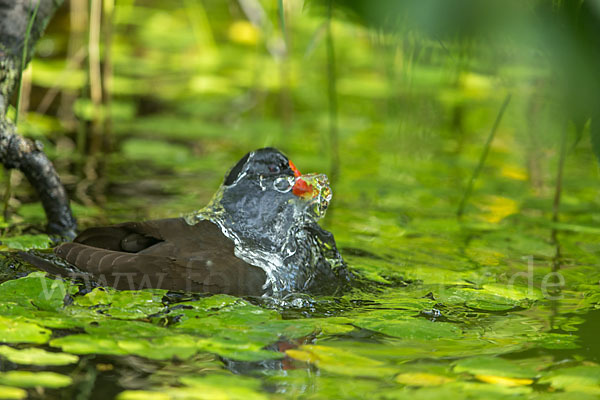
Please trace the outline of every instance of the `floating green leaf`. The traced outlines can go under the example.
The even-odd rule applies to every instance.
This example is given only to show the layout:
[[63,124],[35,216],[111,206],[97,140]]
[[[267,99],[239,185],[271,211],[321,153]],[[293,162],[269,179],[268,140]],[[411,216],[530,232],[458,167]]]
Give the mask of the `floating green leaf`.
[[23,399],[27,397],[27,392],[24,390],[20,388],[5,386],[0,386],[0,399],[13,400],[18,400]]
[[265,400],[269,398],[261,392],[261,382],[257,379],[247,377],[232,375],[218,375],[214,374],[205,376],[184,376],[180,378],[180,382],[187,386],[197,389],[198,392],[202,392],[206,398],[223,398],[245,400],[243,399],[261,400]]
[[520,301],[527,299],[532,300],[539,300],[543,298],[543,296],[540,290],[534,287],[528,287],[516,285],[488,284],[483,285],[483,289],[493,294],[504,297],[511,300]]
[[159,338],[149,341],[136,339],[130,340],[119,340],[116,345],[121,349],[130,354],[157,360],[177,359],[182,360],[189,358],[197,352],[199,347],[195,338],[185,335],[172,335]]
[[[127,390],[120,393],[116,398],[118,400],[170,400],[174,397],[170,395],[173,393],[155,391],[141,390]],[[188,398],[192,399],[192,393],[188,397],[184,396],[179,396],[183,398]],[[191,392],[190,390],[186,392]]]
[[521,301],[512,299],[491,293],[483,289],[476,289],[472,287],[445,287],[436,290],[434,295],[437,300],[446,305],[465,305],[476,309],[493,311],[508,310],[521,306]]
[[91,334],[75,334],[52,340],[49,345],[59,347],[64,351],[77,354],[93,354],[120,355],[130,354],[157,360],[164,360],[173,358],[186,359],[190,357],[203,347],[197,344],[198,339],[191,336],[181,334],[147,323],[137,323],[114,320],[93,323],[84,328]]
[[353,321],[354,325],[391,336],[407,339],[416,339],[427,340],[443,338],[457,338],[461,337],[461,329],[457,326],[453,324],[445,322],[433,322],[423,318],[412,318],[404,316],[400,313],[380,311],[363,314]]
[[33,323],[20,321],[16,319],[8,318],[0,316],[0,342],[5,343],[34,343],[39,344],[47,342],[51,335],[51,331],[45,329],[38,325]]
[[62,280],[54,280],[47,278],[43,272],[34,272],[25,277],[0,284],[0,298],[5,304],[10,303],[15,303],[20,306],[36,310],[52,311],[56,311],[64,307],[64,301],[66,296],[75,292],[77,288]]
[[0,355],[5,358],[14,363],[28,365],[48,366],[57,365],[66,365],[76,363],[79,359],[79,357],[70,354],[51,352],[37,348],[16,349],[6,346],[0,346]]
[[467,372],[474,375],[488,375],[501,377],[520,378],[532,378],[539,374],[538,372],[530,368],[522,367],[518,363],[497,357],[477,357],[473,358],[469,358],[459,361],[454,364],[454,372]]
[[388,367],[385,363],[366,357],[354,354],[343,349],[319,345],[306,345],[299,348],[285,351],[287,355],[299,361],[307,362],[327,371],[338,374],[352,376],[365,376],[378,377],[389,376],[395,373],[395,369]]
[[54,347],[60,347],[63,351],[76,354],[95,354],[118,355],[126,355],[127,351],[118,347],[118,342],[117,340],[105,337],[100,337],[84,334],[75,334],[51,340],[50,345]]
[[561,389],[570,392],[577,392],[600,395],[600,366],[575,366],[577,367],[563,368],[552,371],[544,375],[539,381],[541,383],[547,383],[557,389]]
[[120,291],[110,288],[97,288],[84,296],[76,298],[75,304],[84,307],[94,307],[95,311],[104,313],[116,318],[127,319],[137,319],[144,318],[157,313],[164,309],[162,298],[167,290],[142,290],[136,291],[132,290],[126,291]]
[[71,385],[72,379],[68,376],[52,372],[41,372],[19,371],[9,371],[7,372],[0,372],[0,383],[6,385],[11,385],[26,388],[42,387],[49,388],[60,388]]
[[48,235],[42,234],[37,235],[25,235],[10,237],[0,237],[0,243],[8,248],[19,250],[42,249],[46,249],[51,245],[51,241]]
[[[295,324],[289,321],[282,321],[278,312],[241,302],[221,309],[217,312],[207,313],[201,310],[197,311],[197,315],[187,314],[187,319],[174,326],[178,331],[196,334],[214,339],[221,339],[236,342],[244,342],[262,347],[275,342],[281,337],[298,337],[307,335],[315,330],[315,324],[310,322],[306,324],[301,321]],[[177,315],[177,311],[172,314]]]

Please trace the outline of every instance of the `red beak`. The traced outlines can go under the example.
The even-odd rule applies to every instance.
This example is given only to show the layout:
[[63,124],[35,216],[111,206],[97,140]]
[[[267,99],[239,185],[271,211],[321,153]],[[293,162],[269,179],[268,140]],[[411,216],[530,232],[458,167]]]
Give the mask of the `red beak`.
[[301,174],[299,170],[297,168],[290,159],[289,161],[289,165],[291,169],[294,173],[294,176],[297,177],[301,176]]
[[307,197],[308,194],[311,197],[315,197],[316,193],[315,188],[306,183],[306,181],[300,178],[301,174],[300,172],[290,159],[289,165],[293,172],[295,177],[297,178],[295,183],[292,189],[292,193],[297,196],[302,197]]
[[314,198],[313,194],[314,188],[310,186],[302,179],[297,179],[295,184],[292,189],[293,194],[300,197],[304,197],[305,195],[310,194]]

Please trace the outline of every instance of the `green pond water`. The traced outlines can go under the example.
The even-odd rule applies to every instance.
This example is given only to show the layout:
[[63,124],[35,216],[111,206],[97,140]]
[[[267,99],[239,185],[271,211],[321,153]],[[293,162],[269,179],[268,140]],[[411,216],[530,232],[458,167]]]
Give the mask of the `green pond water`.
[[[338,297],[297,296],[284,304],[268,299],[169,293],[160,290],[124,291],[96,289],[88,293],[79,292],[79,286],[33,274],[0,284],[0,368],[0,394],[17,392],[20,388],[39,387],[29,395],[47,398],[109,398],[118,394],[118,399],[207,398],[465,398],[501,398],[517,396],[532,398],[595,398],[600,392],[600,347],[597,340],[599,288],[597,214],[592,206],[568,196],[560,225],[549,223],[548,212],[539,212],[539,204],[549,200],[530,195],[519,175],[502,176],[500,171],[487,170],[495,179],[483,180],[461,222],[455,218],[456,205],[462,191],[449,172],[462,172],[449,158],[402,154],[364,159],[364,152],[355,152],[355,162],[344,163],[335,191],[335,202],[325,224],[333,233],[350,268],[364,277],[356,288]],[[140,198],[123,197],[121,185],[141,196],[152,195],[135,185],[158,187],[175,191],[157,197],[143,209],[144,217],[163,217],[205,201],[210,188],[198,183],[199,176],[218,181],[218,173],[200,167],[177,173],[155,173],[149,168],[134,181],[118,183],[108,200],[106,213],[115,221],[139,207]],[[513,192],[505,196],[486,194],[500,185]],[[549,239],[555,227],[561,255],[556,259],[557,246]],[[311,159],[296,162],[302,169]]]
[[[336,297],[295,296],[285,300],[177,293],[158,290],[118,291],[107,288],[85,292],[77,283],[53,280],[17,261],[16,249],[46,249],[51,243],[42,232],[44,213],[23,178],[13,175],[12,221],[2,221],[0,304],[0,398],[69,399],[435,399],[478,398],[584,399],[600,397],[600,203],[597,164],[586,136],[580,141],[549,92],[552,88],[548,66],[508,50],[509,57],[497,57],[495,48],[457,45],[424,38],[409,32],[399,36],[376,34],[342,19],[334,21],[339,172],[332,183],[333,201],[322,226],[334,233],[339,248],[350,269],[360,276],[352,289]],[[267,145],[282,149],[302,172],[331,172],[332,149],[323,15],[291,7],[288,24],[293,47],[284,61],[265,50],[280,38],[275,30],[259,30],[221,1],[153,2],[125,2],[116,9],[113,54],[114,72],[110,154],[99,158],[100,180],[87,172],[76,129],[57,116],[56,105],[45,113],[29,112],[19,129],[44,143],[73,198],[73,208],[81,228],[108,223],[179,216],[206,205],[228,169],[246,152]],[[84,129],[94,117],[85,93],[85,70],[75,69],[64,79],[65,11],[41,42],[32,70],[32,111],[45,91],[56,84],[78,98],[72,108]],[[513,95],[461,219],[455,215],[505,94]],[[560,137],[566,128],[568,140],[559,219],[553,223],[552,210]],[[264,4],[275,27],[277,22],[276,4]]]

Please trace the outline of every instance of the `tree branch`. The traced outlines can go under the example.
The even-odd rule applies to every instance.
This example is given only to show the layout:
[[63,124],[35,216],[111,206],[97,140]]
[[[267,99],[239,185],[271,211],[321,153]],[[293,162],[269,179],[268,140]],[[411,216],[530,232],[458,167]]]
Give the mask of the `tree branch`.
[[[6,112],[12,95],[18,83],[19,73],[32,58],[34,47],[57,8],[62,4],[62,0],[0,0],[0,70],[0,162],[8,169],[18,169],[22,171],[39,195],[48,219],[48,232],[69,237],[75,236],[76,222],[72,214],[66,192],[52,164],[43,152],[41,145],[18,135],[14,124],[6,119]],[[38,1],[39,6],[25,49],[25,65],[21,65],[27,27]]]

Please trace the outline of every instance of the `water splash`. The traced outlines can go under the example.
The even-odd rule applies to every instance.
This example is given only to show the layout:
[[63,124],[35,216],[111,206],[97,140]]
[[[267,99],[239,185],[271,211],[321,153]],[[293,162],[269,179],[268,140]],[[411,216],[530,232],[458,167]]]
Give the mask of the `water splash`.
[[[224,235],[234,242],[234,252],[237,257],[264,270],[267,276],[264,293],[280,297],[290,293],[306,291],[321,284],[323,280],[332,281],[333,270],[345,269],[345,265],[335,246],[335,242],[332,235],[318,226],[316,222],[324,216],[332,198],[332,194],[326,174],[309,174],[297,177],[287,176],[279,177],[259,176],[254,178],[245,176],[228,186],[222,185],[207,206],[185,217],[187,223],[194,224],[206,219],[218,225]],[[300,196],[293,193],[299,182],[311,189]]]

